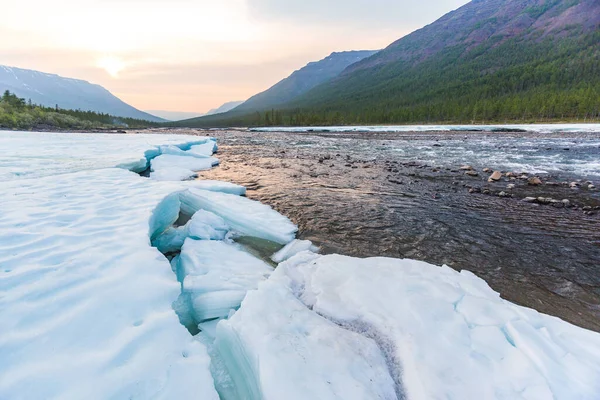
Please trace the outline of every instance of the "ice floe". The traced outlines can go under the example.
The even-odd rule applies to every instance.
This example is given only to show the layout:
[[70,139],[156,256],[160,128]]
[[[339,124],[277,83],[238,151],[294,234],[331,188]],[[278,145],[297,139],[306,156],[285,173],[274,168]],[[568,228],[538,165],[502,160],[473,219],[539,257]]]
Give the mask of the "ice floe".
[[180,196],[182,212],[192,216],[198,209],[209,211],[223,218],[230,227],[240,235],[259,238],[282,244],[286,244],[293,240],[298,228],[287,218],[283,216],[268,206],[246,198],[230,194],[190,188]]

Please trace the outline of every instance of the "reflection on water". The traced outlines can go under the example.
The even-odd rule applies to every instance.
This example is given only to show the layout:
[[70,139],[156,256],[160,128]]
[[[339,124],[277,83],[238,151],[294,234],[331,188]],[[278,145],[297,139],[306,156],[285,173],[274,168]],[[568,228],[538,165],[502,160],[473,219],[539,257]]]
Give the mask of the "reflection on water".
[[[272,206],[299,225],[301,236],[321,245],[325,252],[336,252],[356,256],[383,256],[413,258],[475,272],[509,300],[555,315],[585,327],[600,331],[600,218],[594,212],[524,203],[519,199],[528,196],[564,199],[593,208],[600,205],[598,192],[582,188],[574,190],[566,186],[528,186],[526,182],[504,180],[489,185],[481,168],[486,167],[508,171],[547,171],[541,175],[544,181],[592,180],[600,176],[599,157],[600,137],[591,135],[541,138],[525,135],[459,135],[453,134],[423,135],[295,134],[223,132],[216,134],[220,140],[221,167],[201,174],[203,179],[219,179],[247,185],[249,196]],[[469,194],[468,187],[488,187],[492,190],[504,190],[511,183],[517,186],[509,191],[515,198]],[[457,168],[464,164],[471,165],[480,172],[480,177],[469,177]]]

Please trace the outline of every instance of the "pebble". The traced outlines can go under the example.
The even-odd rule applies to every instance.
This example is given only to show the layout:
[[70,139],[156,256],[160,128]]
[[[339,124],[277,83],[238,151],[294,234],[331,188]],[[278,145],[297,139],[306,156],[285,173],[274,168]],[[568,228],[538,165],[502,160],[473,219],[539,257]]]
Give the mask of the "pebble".
[[499,171],[494,171],[491,176],[488,178],[488,182],[491,182],[500,180],[502,176],[502,173]]
[[542,183],[541,179],[537,177],[533,177],[528,179],[528,184],[534,186],[541,185]]
[[490,168],[485,168],[482,170],[485,174],[486,173],[492,172],[492,169]]
[[465,166],[462,166],[458,169],[465,171],[469,171],[473,170],[473,167],[468,165],[463,165]]
[[508,184],[507,187],[507,189],[511,190],[515,188],[517,186],[514,184]]
[[523,199],[524,202],[533,203],[537,201],[538,200],[534,197],[527,197]]
[[476,171],[470,170],[469,170],[464,174],[475,177],[479,175]]
[[506,192],[502,191],[497,195],[500,197],[507,197],[509,196]]
[[570,205],[570,201],[567,199],[563,199],[562,202],[565,207],[569,207]]

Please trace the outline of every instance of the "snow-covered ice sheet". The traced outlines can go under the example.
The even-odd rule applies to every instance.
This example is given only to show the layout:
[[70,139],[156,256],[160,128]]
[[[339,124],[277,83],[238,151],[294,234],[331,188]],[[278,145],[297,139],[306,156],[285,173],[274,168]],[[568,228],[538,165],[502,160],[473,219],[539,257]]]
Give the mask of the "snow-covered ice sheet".
[[57,133],[20,132],[0,131],[0,149],[4,149],[0,157],[0,181],[53,175],[86,170],[115,167],[119,167],[141,172],[147,168],[147,155],[158,155],[157,149],[161,145],[181,146],[183,150],[187,150],[195,144],[201,144],[211,140],[207,138],[184,135],[138,134]]
[[8,399],[149,399],[187,398],[218,399],[208,367],[210,361],[204,346],[191,338],[179,321],[171,306],[180,293],[180,286],[166,258],[149,244],[148,223],[156,206],[170,193],[184,188],[181,183],[156,182],[122,169],[112,168],[5,182],[0,193],[0,347],[0,399]]
[[283,216],[268,206],[246,198],[225,193],[207,191],[190,188],[189,190],[181,194],[182,212],[192,216],[197,210],[204,209],[222,217],[231,228],[239,234],[268,240],[285,245],[295,238],[297,228],[288,218]]
[[[359,259],[335,255],[321,256],[303,251],[280,265],[267,282],[248,294],[239,311],[228,321],[221,322],[217,328],[217,346],[239,387],[260,393],[263,399],[279,399],[285,393],[309,391],[311,398],[390,398],[389,382],[380,382],[375,388],[364,384],[364,377],[383,376],[381,358],[375,357],[373,345],[346,345],[344,335],[360,335],[362,339],[378,345],[392,380],[397,383],[396,392],[410,399],[578,399],[597,400],[600,396],[600,334],[576,327],[556,318],[504,301],[480,279],[468,272],[459,272],[417,261],[381,258]],[[337,386],[333,378],[346,379],[344,385],[361,388],[357,393],[326,392]],[[359,367],[355,363],[361,359],[369,361]],[[333,333],[339,340],[333,341],[326,339]],[[374,391],[387,389],[385,397]],[[364,349],[365,353],[357,354],[358,349]]]

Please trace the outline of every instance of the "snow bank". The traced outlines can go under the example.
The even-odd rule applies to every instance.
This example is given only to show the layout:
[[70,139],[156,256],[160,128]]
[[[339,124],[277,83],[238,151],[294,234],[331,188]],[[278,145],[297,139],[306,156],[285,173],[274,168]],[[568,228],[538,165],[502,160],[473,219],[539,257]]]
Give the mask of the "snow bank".
[[[128,171],[115,168],[66,174],[43,178],[4,182],[0,197],[0,294],[0,319],[2,326],[0,337],[0,399],[40,399],[45,398],[78,399],[89,398],[218,399],[209,370],[209,359],[205,346],[191,338],[170,306],[180,293],[180,286],[163,255],[149,245],[149,235],[171,223],[176,216],[165,207],[153,214],[158,204],[171,192],[182,189],[181,184],[155,182]],[[170,198],[170,205],[177,208],[178,200],[177,196]]]
[[291,221],[268,206],[240,196],[191,188],[180,195],[182,211],[186,214],[192,215],[199,210],[204,209],[222,217],[230,227],[240,235],[265,239],[285,245],[294,239],[297,228]]
[[[301,393],[298,398],[392,398],[390,379],[396,382],[396,394],[405,393],[408,399],[456,398],[462,399],[598,399],[600,392],[600,335],[503,300],[480,279],[466,271],[459,273],[447,267],[438,267],[418,261],[381,258],[359,259],[334,255],[322,256],[304,252],[279,265],[272,277],[257,290],[248,294],[239,311],[229,320],[218,324],[216,343],[238,387],[248,391],[261,393],[264,399],[294,398],[294,393]],[[355,387],[351,393],[336,391],[336,387]],[[387,372],[389,377],[370,387],[371,379],[383,379]]]

